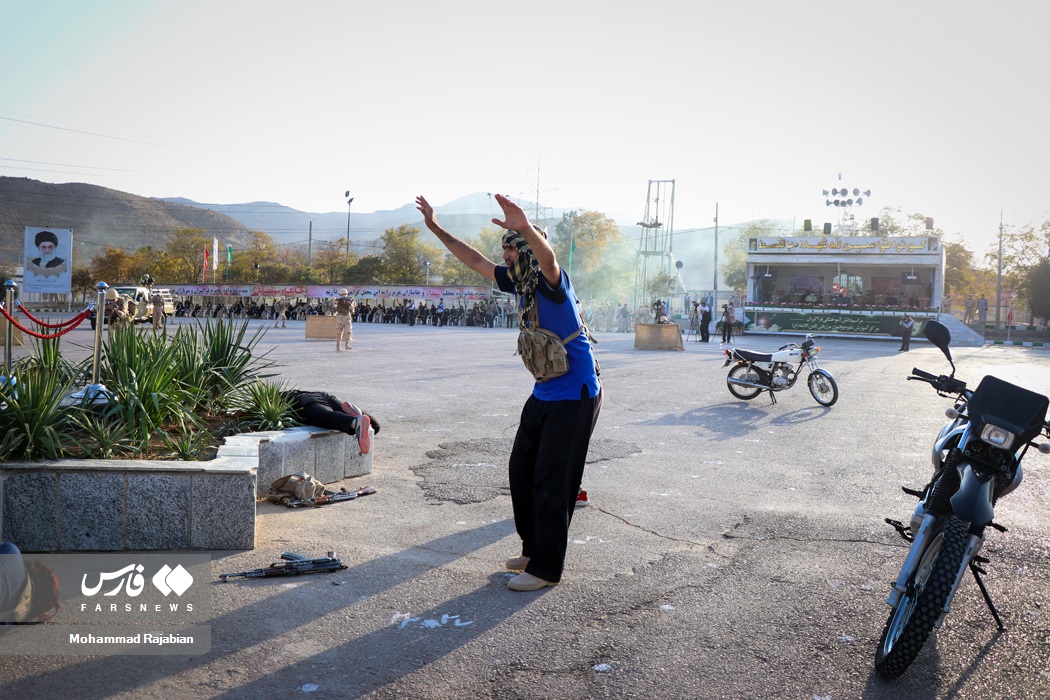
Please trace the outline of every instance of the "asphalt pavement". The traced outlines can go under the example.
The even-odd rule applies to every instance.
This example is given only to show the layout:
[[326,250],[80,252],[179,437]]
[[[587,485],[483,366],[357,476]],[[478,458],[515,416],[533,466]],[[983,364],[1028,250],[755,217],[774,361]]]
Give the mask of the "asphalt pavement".
[[[255,550],[213,553],[212,651],[204,656],[94,657],[0,656],[0,682],[5,697],[224,698],[288,697],[375,698],[794,698],[812,699],[1050,698],[1050,539],[1050,459],[1034,452],[1026,459],[1024,484],[999,504],[996,520],[1011,529],[988,537],[988,586],[1007,628],[999,633],[972,579],[963,582],[951,613],[905,676],[888,683],[873,673],[875,647],[890,608],[884,602],[907,547],[883,518],[908,519],[916,501],[899,487],[921,487],[930,475],[930,448],[949,403],[924,384],[904,380],[914,365],[940,374],[948,364],[937,349],[916,340],[907,354],[888,341],[821,339],[820,362],[837,380],[841,398],[831,409],[818,406],[802,381],[772,404],[766,395],[745,403],[728,394],[719,343],[686,342],[684,352],[634,350],[632,334],[596,333],[606,400],[591,446],[584,482],[592,503],[573,517],[564,581],[533,594],[509,591],[502,561],[518,553],[505,466],[530,379],[516,356],[514,330],[356,324],[352,351],[336,353],[333,341],[306,341],[302,321],[268,328],[260,348],[281,365],[278,379],[293,387],[325,390],[361,406],[380,419],[373,474],[344,482],[348,488],[376,486],[375,495],[310,511],[259,504]],[[985,373],[1050,393],[1050,351],[990,346],[957,348],[958,376],[975,384]],[[333,549],[349,568],[339,573],[219,584],[217,574],[264,566],[288,549],[315,556]],[[735,344],[759,351],[775,349],[785,338],[743,336]],[[87,353],[91,334],[77,329],[64,340],[66,353]]]

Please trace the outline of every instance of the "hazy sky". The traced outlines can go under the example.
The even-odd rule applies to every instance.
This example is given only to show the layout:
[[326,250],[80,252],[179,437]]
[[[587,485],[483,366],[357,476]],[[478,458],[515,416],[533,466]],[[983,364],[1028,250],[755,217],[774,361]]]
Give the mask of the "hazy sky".
[[345,211],[344,190],[352,190],[355,212],[397,208],[422,193],[437,205],[478,190],[536,199],[547,206],[595,209],[631,224],[644,216],[648,180],[676,179],[674,228],[710,227],[717,201],[722,224],[762,217],[836,222],[840,211],[825,206],[821,190],[844,185],[873,191],[854,215],[865,221],[887,205],[930,216],[948,233],[961,233],[976,251],[983,252],[997,235],[1001,208],[1008,227],[1046,219],[1050,132],[1047,128],[1047,3],[804,1],[713,2],[536,0],[512,4],[470,0],[309,2],[157,0],[0,0],[0,173],[54,182],[87,182],[147,196],[182,196],[213,204],[268,200],[309,212]]

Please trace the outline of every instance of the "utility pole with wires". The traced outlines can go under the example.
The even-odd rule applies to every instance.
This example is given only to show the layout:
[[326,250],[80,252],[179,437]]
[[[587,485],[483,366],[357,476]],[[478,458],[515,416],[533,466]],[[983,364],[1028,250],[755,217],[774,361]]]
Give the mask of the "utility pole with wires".
[[[548,214],[545,212],[545,208],[540,205],[541,194],[556,191],[556,189],[541,189],[541,170],[540,163],[537,161],[537,172],[536,179],[535,200],[533,203],[533,222],[542,227],[541,222],[548,218]],[[523,199],[517,203],[524,205],[527,200]],[[527,194],[519,192],[519,198]]]

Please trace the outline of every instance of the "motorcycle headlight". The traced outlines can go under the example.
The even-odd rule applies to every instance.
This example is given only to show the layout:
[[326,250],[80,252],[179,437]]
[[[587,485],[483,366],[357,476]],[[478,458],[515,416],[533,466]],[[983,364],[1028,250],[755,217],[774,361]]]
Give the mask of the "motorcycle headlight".
[[1008,449],[1016,438],[1015,434],[1000,427],[988,424],[983,427],[980,437],[981,440],[994,447],[1001,449]]

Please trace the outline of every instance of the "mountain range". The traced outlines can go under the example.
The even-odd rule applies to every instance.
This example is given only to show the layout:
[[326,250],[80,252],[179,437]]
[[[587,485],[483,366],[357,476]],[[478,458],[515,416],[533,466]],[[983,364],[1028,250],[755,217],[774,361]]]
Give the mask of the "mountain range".
[[[387,229],[407,225],[419,228],[427,241],[436,243],[412,202],[393,210],[355,212],[351,206],[347,212],[309,213],[271,202],[228,204],[199,203],[185,198],[149,198],[84,183],[53,184],[26,178],[0,177],[0,263],[20,264],[23,259],[24,226],[42,226],[73,229],[75,264],[86,264],[109,245],[132,252],[144,246],[163,247],[170,232],[183,227],[203,228],[223,245],[248,246],[248,230],[264,231],[279,244],[291,245],[313,241],[346,239],[348,213],[352,245],[361,256],[375,252],[376,242]],[[435,207],[437,218],[446,229],[460,237],[474,237],[501,213],[491,193],[473,193]],[[708,229],[675,231],[674,258],[684,260],[683,281],[689,287],[708,287],[715,242]],[[532,219],[552,230],[569,209],[544,209],[529,201],[520,202]],[[640,226],[619,224],[625,239],[636,242],[641,236]],[[725,240],[743,225],[723,225]]]
[[[348,215],[340,212],[316,213],[304,212],[272,202],[229,204],[200,203],[181,197],[149,198],[86,183],[48,183],[28,178],[0,176],[0,263],[20,264],[23,258],[24,227],[72,228],[75,264],[86,264],[109,245],[131,252],[145,246],[162,248],[170,232],[182,227],[203,228],[223,244],[248,245],[248,230],[261,230],[283,245],[346,238]],[[419,227],[427,238],[431,236],[413,202],[396,209],[362,213],[349,210],[350,239],[362,255],[369,253],[386,229],[407,225]],[[490,193],[475,193],[434,208],[443,226],[457,235],[474,237],[483,226],[491,226],[491,219],[501,213]],[[553,228],[567,209],[541,210],[530,202],[521,205]]]
[[247,227],[231,217],[208,209],[143,197],[94,185],[80,183],[52,184],[26,178],[0,177],[0,263],[22,264],[25,226],[73,229],[74,264],[86,264],[109,245],[132,252],[144,246],[163,247],[169,233],[179,228],[189,227],[206,229],[221,240],[237,246],[248,242]]
[[[260,201],[238,204],[203,204],[182,198],[165,198],[165,202],[205,208],[231,217],[250,229],[264,232],[281,244],[306,243],[311,236],[314,241],[344,239],[347,235],[349,225],[350,240],[356,244],[369,244],[379,239],[387,229],[407,225],[419,228],[426,236],[430,236],[414,203],[407,203],[398,209],[369,212],[357,212],[350,206],[346,212],[313,213],[300,211],[277,203]],[[435,213],[442,226],[457,235],[475,237],[483,226],[492,226],[491,219],[502,214],[490,193],[473,193],[435,207]],[[531,202],[523,201],[519,204],[528,211],[533,219],[539,220],[553,227],[569,209],[541,209]]]

